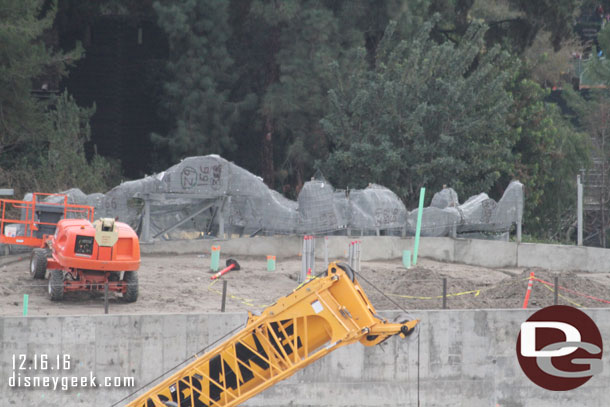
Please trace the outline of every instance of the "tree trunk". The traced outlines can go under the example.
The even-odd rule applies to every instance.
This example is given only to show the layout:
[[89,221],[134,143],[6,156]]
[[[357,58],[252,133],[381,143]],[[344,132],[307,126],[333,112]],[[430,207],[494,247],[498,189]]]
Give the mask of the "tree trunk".
[[298,164],[296,170],[296,183],[295,190],[297,197],[300,192],[304,184],[303,173],[303,169],[301,164]]
[[262,177],[267,186],[272,189],[274,188],[274,171],[273,148],[273,126],[271,118],[267,115],[265,119],[265,131],[262,140],[262,155],[261,159],[262,171]]
[[[271,111],[273,109],[263,108],[264,129],[261,150],[261,169],[263,180],[269,188],[274,188],[275,181],[273,152],[274,153],[273,139],[274,131],[273,117]],[[276,83],[279,79],[279,67],[276,62],[275,57],[279,49],[280,28],[277,26],[271,30],[268,40],[268,51],[266,63],[267,77],[265,87],[266,92],[272,84]]]

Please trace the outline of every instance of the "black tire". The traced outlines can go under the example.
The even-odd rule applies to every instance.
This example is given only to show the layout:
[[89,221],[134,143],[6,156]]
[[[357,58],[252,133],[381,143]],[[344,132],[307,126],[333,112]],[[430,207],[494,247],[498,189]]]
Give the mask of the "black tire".
[[64,274],[63,270],[59,270],[55,269],[50,271],[50,275],[48,287],[49,298],[53,301],[59,301],[63,299],[64,291]]
[[124,273],[123,280],[127,287],[126,291],[123,295],[123,301],[130,303],[137,301],[138,295],[138,276],[136,271],[125,271]]
[[47,253],[46,249],[38,248],[32,250],[31,256],[30,263],[30,275],[35,279],[44,279],[46,274],[47,266]]

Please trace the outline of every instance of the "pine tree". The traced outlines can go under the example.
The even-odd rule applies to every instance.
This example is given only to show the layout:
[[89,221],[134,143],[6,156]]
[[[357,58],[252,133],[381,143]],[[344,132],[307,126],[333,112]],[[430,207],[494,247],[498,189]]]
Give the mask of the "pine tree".
[[185,156],[215,153],[223,154],[234,149],[235,145],[230,135],[231,126],[236,114],[235,106],[230,99],[229,90],[235,79],[231,73],[233,62],[227,51],[226,42],[230,35],[230,28],[228,24],[228,3],[215,0],[182,0],[174,2],[155,2],[154,7],[158,15],[158,22],[168,35],[170,50],[170,59],[167,67],[169,79],[165,84],[165,109],[170,118],[175,121],[173,129],[168,136],[157,135],[152,138],[158,145],[168,147],[173,161]]
[[576,219],[576,192],[575,177],[579,170],[585,166],[588,160],[589,145],[588,137],[581,129],[577,129],[561,114],[561,110],[556,104],[546,101],[550,92],[525,76],[523,72],[510,83],[508,88],[513,96],[514,101],[507,118],[510,129],[510,138],[516,140],[511,154],[513,166],[504,176],[499,183],[502,188],[512,179],[518,179],[524,184],[527,195],[524,210],[524,233],[530,234],[553,240],[564,240],[565,233]]
[[329,92],[330,110],[321,123],[331,142],[331,153],[329,159],[320,165],[336,186],[362,187],[371,182],[383,184],[411,202],[422,185],[437,191],[444,184],[451,185],[461,193],[468,194],[488,190],[507,168],[510,151],[515,141],[509,137],[505,116],[513,100],[504,87],[515,68],[508,55],[497,48],[486,49],[484,43],[485,27],[477,24],[471,26],[457,46],[448,40],[439,44],[432,39],[430,33],[438,17],[432,22],[426,23],[412,41],[396,41],[393,37],[396,24],[390,24],[378,48],[374,70],[368,69],[365,50],[360,49],[354,59],[353,69],[349,77],[337,71],[336,86]]
[[[68,67],[82,56],[82,49],[78,43],[73,51],[65,52],[52,49],[48,44],[56,11],[55,4],[40,0],[26,0],[20,1],[0,0],[0,35],[3,57],[0,61],[0,184],[12,187],[17,197],[28,191],[57,191],[65,186],[80,186],[69,182],[85,174],[90,176],[85,180],[90,186],[103,177],[100,170],[110,170],[105,161],[99,157],[94,158],[96,171],[86,172],[89,167],[82,147],[85,140],[78,144],[76,153],[82,165],[74,168],[74,172],[78,177],[63,179],[64,174],[50,172],[48,165],[70,166],[70,161],[61,162],[64,152],[57,157],[52,157],[53,146],[63,145],[68,151],[75,147],[71,139],[63,140],[62,120],[52,118],[59,111],[54,98],[49,98],[51,92],[47,93],[45,98],[35,98],[32,93],[36,83],[37,89],[47,81],[57,83],[67,74]],[[47,88],[54,85],[47,83]]]
[[76,187],[87,193],[96,192],[104,192],[118,181],[120,171],[116,165],[95,153],[90,162],[86,158],[84,146],[91,138],[89,122],[91,117],[95,112],[95,105],[89,108],[83,108],[78,106],[72,96],[65,91],[52,100],[52,106],[46,114],[50,128],[43,152],[38,166],[33,169],[33,175],[39,185],[44,185],[44,190],[55,191],[61,191]]
[[[265,124],[265,133],[273,132],[275,150],[285,159],[276,168],[279,180],[283,185],[292,180],[298,190],[313,171],[314,161],[325,156],[328,150],[327,141],[321,128],[319,121],[327,109],[326,93],[333,83],[331,64],[338,64],[343,66],[347,64],[345,50],[353,47],[355,43],[363,44],[362,37],[352,36],[341,31],[338,17],[334,11],[318,1],[282,2],[274,12],[281,13],[281,23],[275,25],[279,30],[279,47],[274,59],[277,66],[277,78],[265,89],[261,109]],[[290,12],[281,11],[290,6]],[[266,14],[268,20],[271,14]]]
[[31,95],[34,80],[44,75],[59,78],[67,73],[67,66],[82,55],[80,47],[69,53],[63,53],[52,49],[45,44],[44,35],[51,29],[56,11],[55,7],[44,9],[45,0],[0,0],[0,45],[3,55],[0,61],[0,160],[6,159],[5,154],[44,137],[45,120],[44,116],[45,104]]

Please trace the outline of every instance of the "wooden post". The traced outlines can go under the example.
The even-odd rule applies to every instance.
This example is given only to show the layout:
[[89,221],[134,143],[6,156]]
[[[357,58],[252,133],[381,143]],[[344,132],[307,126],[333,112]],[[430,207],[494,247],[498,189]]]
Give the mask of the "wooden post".
[[445,309],[447,309],[447,278],[443,278],[443,304],[442,308]]
[[107,314],[108,314],[109,310],[108,295],[108,283],[106,280],[104,287],[104,313]]
[[577,174],[577,245],[582,247],[583,243],[583,186],[581,182],[581,176]]
[[223,280],[222,298],[221,307],[221,312],[225,312],[226,299],[227,287],[227,280]]
[[152,242],[152,239],[150,235],[150,201],[151,199],[150,194],[144,194],[143,196],[144,204],[142,216],[142,226],[140,238],[141,242],[148,243]]

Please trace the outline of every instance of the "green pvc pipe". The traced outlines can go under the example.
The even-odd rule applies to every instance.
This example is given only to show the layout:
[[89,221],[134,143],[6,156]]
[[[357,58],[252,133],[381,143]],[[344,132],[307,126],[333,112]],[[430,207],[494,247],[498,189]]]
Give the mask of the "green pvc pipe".
[[211,256],[210,269],[213,271],[217,271],[219,270],[220,256],[220,246],[212,246],[211,252]]
[[276,256],[273,256],[269,255],[268,257],[267,255],[267,271],[275,271],[276,267]]
[[23,301],[23,315],[24,317],[27,316],[28,312],[28,306],[29,296],[28,294],[24,294]]
[[413,260],[413,265],[417,264],[418,251],[421,228],[422,217],[423,213],[423,208],[425,193],[425,189],[423,186],[420,191],[419,207],[418,212],[416,231],[414,247]]
[[409,269],[411,265],[411,252],[408,250],[403,250],[403,255],[402,259],[403,265],[406,269]]

